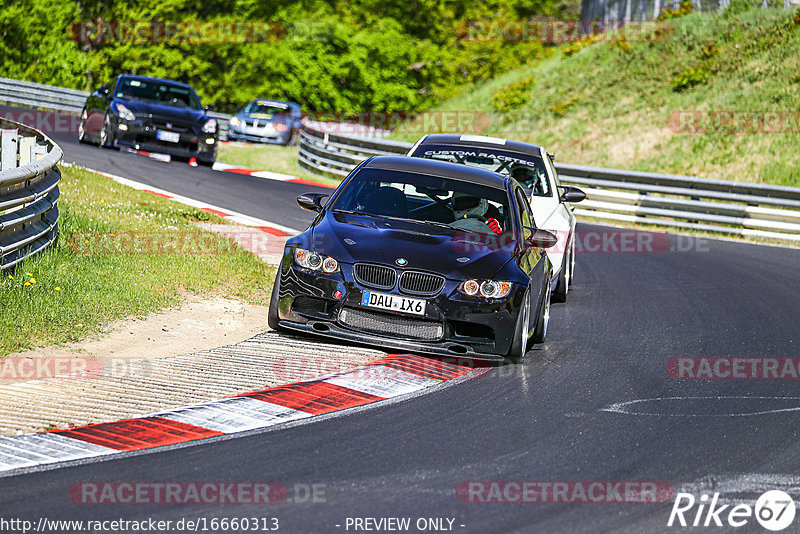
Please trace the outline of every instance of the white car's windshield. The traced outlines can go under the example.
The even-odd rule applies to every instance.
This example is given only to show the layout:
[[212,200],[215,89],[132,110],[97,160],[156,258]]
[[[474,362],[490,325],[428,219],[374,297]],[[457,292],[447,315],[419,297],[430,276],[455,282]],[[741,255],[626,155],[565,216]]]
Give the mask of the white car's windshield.
[[426,145],[419,148],[413,156],[467,165],[492,171],[500,174],[513,176],[524,188],[531,190],[532,196],[552,196],[544,161],[538,156],[491,149],[474,149],[467,147],[439,146]]

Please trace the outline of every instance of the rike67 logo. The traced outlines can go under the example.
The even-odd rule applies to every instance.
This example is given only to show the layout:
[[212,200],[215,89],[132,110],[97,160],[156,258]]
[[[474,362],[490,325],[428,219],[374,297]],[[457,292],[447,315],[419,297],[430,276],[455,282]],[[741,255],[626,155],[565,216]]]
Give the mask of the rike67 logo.
[[712,527],[713,526],[735,528],[746,526],[753,518],[764,528],[770,531],[782,531],[792,524],[796,511],[795,504],[791,496],[780,490],[773,490],[763,493],[757,500],[754,507],[747,503],[729,504],[720,504],[719,493],[714,493],[713,498],[704,493],[698,500],[691,493],[677,493],[667,525],[668,526]]

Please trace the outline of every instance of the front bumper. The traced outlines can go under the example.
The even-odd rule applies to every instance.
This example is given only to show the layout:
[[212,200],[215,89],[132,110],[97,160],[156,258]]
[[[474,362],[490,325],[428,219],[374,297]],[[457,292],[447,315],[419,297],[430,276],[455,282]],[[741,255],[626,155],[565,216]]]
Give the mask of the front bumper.
[[123,121],[118,119],[114,125],[116,144],[138,150],[162,153],[182,157],[193,157],[205,161],[215,161],[218,145],[216,134],[207,134],[183,128],[176,132],[179,136],[178,142],[163,141],[157,138],[158,128],[144,121]]
[[[427,300],[426,316],[420,317],[366,307],[361,304],[362,292],[369,289],[354,281],[351,265],[340,264],[342,272],[332,275],[317,274],[295,267],[290,254],[285,254],[280,271],[280,295],[278,303],[278,316],[281,326],[297,331],[354,342],[376,345],[391,349],[430,354],[490,360],[503,360],[510,350],[525,289],[516,286],[507,298],[490,300],[463,296],[456,289],[461,282],[448,280],[440,294],[434,297],[409,296]],[[355,326],[353,322],[344,318],[354,315],[368,316],[371,327]],[[420,333],[436,331],[439,335],[416,335],[414,324],[418,325]],[[373,327],[385,320],[386,330]],[[337,300],[333,294],[338,291],[344,296]],[[397,290],[380,292],[402,295]]]
[[280,133],[271,128],[263,127],[241,126],[229,126],[228,131],[228,140],[235,141],[245,141],[261,143],[280,144],[284,145],[288,143],[292,132],[288,130]]

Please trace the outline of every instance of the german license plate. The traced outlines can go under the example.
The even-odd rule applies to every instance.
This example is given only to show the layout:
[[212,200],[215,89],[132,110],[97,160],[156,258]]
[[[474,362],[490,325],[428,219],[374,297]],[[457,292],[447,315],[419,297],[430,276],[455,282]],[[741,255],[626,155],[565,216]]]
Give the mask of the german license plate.
[[178,143],[180,139],[180,134],[177,132],[172,132],[160,130],[157,130],[156,136],[158,140],[167,141],[167,142]]
[[362,295],[362,299],[361,303],[363,306],[385,310],[407,313],[417,315],[424,315],[426,308],[426,301],[421,299],[416,299],[389,294],[379,293],[371,291],[364,291]]

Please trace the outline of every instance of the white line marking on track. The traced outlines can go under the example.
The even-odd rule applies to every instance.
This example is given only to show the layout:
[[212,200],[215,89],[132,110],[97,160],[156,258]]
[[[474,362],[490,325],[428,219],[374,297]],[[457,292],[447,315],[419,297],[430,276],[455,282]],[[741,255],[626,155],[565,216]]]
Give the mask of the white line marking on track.
[[[639,399],[612,404],[599,410],[601,411],[631,415],[675,417],[740,417],[795,412],[800,411],[800,397],[763,397],[741,396],[705,396],[695,397],[689,396],[679,397],[664,397]],[[662,401],[690,401],[743,401],[798,401],[797,406],[764,410],[744,411],[725,413],[678,413],[642,411],[637,411],[631,407],[638,404],[647,403],[658,403]]]

